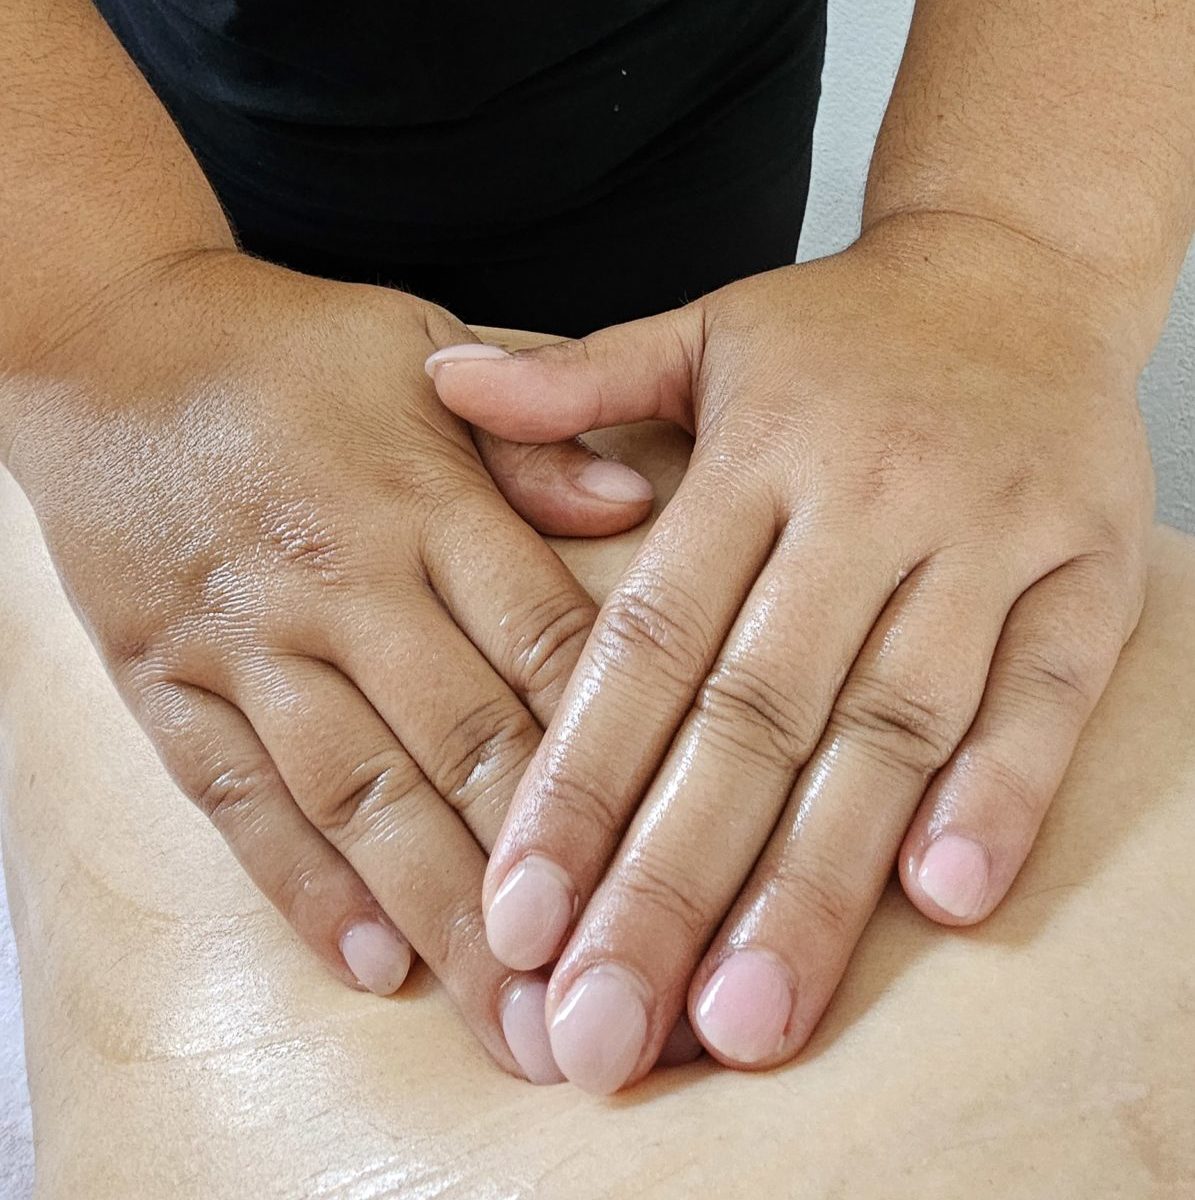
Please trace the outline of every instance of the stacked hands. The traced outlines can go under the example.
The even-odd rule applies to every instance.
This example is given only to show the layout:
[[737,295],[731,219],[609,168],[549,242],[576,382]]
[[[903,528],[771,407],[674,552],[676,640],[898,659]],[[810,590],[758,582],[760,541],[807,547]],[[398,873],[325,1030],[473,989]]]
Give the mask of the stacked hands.
[[[982,921],[1006,895],[1141,608],[1153,479],[1133,396],[1137,364],[1120,355],[1100,281],[1075,263],[985,221],[925,215],[889,218],[835,257],[746,279],[666,314],[516,355],[482,344],[444,310],[395,291],[309,279],[225,249],[158,264],[66,322],[37,360],[61,382],[17,429],[9,460],[35,507],[67,589],[121,690],[178,782],[211,818],[260,888],[344,982],[393,993],[418,952],[440,979],[489,1053],[508,1071],[608,1094],[703,1047],[727,1067],[771,1067],[797,1054],[825,1009],[894,864],[911,903],[946,926]],[[599,612],[539,534],[609,535],[637,524],[651,511],[651,485],[572,440],[589,429],[654,417],[692,432],[693,459],[677,492]]]

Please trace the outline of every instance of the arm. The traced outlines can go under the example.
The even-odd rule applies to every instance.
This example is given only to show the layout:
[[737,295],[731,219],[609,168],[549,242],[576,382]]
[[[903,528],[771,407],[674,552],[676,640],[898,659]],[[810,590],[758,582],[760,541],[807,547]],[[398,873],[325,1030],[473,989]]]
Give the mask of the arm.
[[1122,345],[1138,371],[1144,365],[1164,321],[1173,287],[1195,225],[1195,8],[1172,0],[984,0],[962,4],[941,0],[920,0],[916,7],[905,55],[874,154],[863,214],[863,231],[902,216],[943,214],[971,218],[1006,236],[992,243],[995,254],[1012,238],[1052,254],[1075,275],[1077,291],[1099,306],[1110,337]]
[[0,312],[0,461],[7,458],[16,413],[32,396],[19,386],[22,370],[52,343],[69,336],[105,296],[130,285],[140,273],[203,251],[236,249],[233,237],[215,196],[172,121],[90,2],[83,0],[1,0],[0,15]]
[[[336,283],[285,270],[240,254],[215,197],[171,121],[96,14],[83,0],[0,0],[0,454],[32,504],[69,594],[122,694],[178,782],[220,830],[250,876],[343,983],[388,994],[401,985],[415,949],[449,988],[497,1062],[538,1080],[555,1076],[544,1042],[540,982],[514,975],[491,956],[478,932],[485,852],[593,616],[588,599],[548,547],[505,503],[552,532],[611,532],[647,515],[651,488],[624,468],[602,463],[576,443],[543,452],[474,436],[436,402],[422,364],[439,345],[471,336],[448,312],[392,290]],[[484,552],[457,553],[467,530],[485,530]]]

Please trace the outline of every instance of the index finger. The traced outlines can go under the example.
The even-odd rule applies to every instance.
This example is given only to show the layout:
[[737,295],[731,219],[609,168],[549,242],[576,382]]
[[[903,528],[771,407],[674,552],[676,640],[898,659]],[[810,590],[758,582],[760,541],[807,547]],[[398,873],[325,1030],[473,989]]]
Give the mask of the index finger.
[[[770,551],[777,529],[760,510],[767,502],[744,487],[727,487],[716,471],[693,472],[678,491],[630,567],[603,605],[560,706],[516,790],[486,873],[483,897],[488,938],[495,957],[518,970],[541,966],[555,958],[578,913],[591,896]],[[721,514],[711,530],[712,512]]]

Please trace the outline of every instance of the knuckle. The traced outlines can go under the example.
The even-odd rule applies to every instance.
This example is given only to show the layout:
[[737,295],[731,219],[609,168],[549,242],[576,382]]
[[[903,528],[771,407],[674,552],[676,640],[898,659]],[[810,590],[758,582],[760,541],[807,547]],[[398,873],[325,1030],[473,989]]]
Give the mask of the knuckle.
[[347,545],[333,522],[321,513],[316,503],[304,501],[290,501],[267,506],[261,517],[261,537],[267,553],[275,562],[299,568],[325,584],[341,584],[349,577]]
[[609,599],[595,629],[594,643],[598,658],[611,667],[624,665],[629,657],[650,660],[652,670],[663,674],[673,682],[687,686],[707,668],[708,648],[712,641],[712,624],[697,601],[675,585],[658,577],[645,579],[641,576],[632,580]]
[[843,870],[822,855],[810,856],[807,851],[798,862],[783,858],[773,868],[768,888],[780,898],[782,910],[796,915],[795,927],[804,926],[819,936],[836,941],[852,938],[859,919],[859,905],[852,887]]
[[734,743],[753,757],[785,767],[801,764],[811,755],[820,728],[813,704],[802,696],[777,688],[759,672],[743,663],[724,663],[715,667],[698,694],[694,708],[703,717],[709,732]]
[[270,898],[284,918],[296,928],[301,927],[311,915],[310,897],[317,890],[318,874],[317,866],[300,858],[288,866],[279,880],[274,893]]
[[222,829],[235,825],[277,782],[272,770],[264,764],[228,764],[198,790],[195,796],[195,804],[213,824]]
[[372,834],[388,838],[400,833],[404,815],[409,809],[407,802],[423,783],[418,773],[399,749],[382,751],[357,764],[340,780],[338,785],[312,798],[307,814],[318,828],[343,840],[361,840]]
[[639,857],[628,870],[620,885],[630,903],[629,911],[635,912],[640,923],[650,926],[653,922],[650,913],[663,918],[669,926],[679,929],[688,942],[704,945],[713,919],[693,897],[691,885],[687,887],[684,878],[649,858]]
[[851,483],[852,497],[861,508],[868,510],[891,504],[894,497],[906,494],[919,486],[920,474],[917,465],[929,462],[942,461],[943,434],[935,431],[929,423],[917,424],[907,419],[886,421],[859,448],[857,457],[846,473]]
[[525,710],[498,699],[483,703],[471,709],[457,721],[430,762],[430,778],[445,800],[460,812],[480,791],[492,786],[526,760],[538,738],[537,726]]
[[848,683],[840,695],[834,720],[854,741],[883,758],[922,774],[932,773],[948,760],[964,731],[963,722],[943,705],[916,698],[909,689],[870,675],[861,675]]
[[595,781],[600,775],[579,769],[579,764],[556,762],[551,765],[536,789],[536,807],[539,812],[550,815],[552,821],[558,828],[576,831],[588,826],[587,844],[595,847],[609,842],[622,831],[628,815],[615,795],[600,788]]
[[1009,676],[1013,689],[1035,700],[1087,712],[1097,701],[1096,681],[1102,673],[1096,655],[1088,650],[1036,647],[1019,648],[1009,662]]
[[444,985],[453,991],[453,976],[458,974],[468,980],[470,971],[470,965],[489,955],[483,918],[477,904],[461,895],[437,914],[436,919],[430,922],[419,947],[420,954],[434,970]]
[[513,623],[516,629],[512,667],[527,694],[538,695],[549,690],[570,674],[592,625],[596,610],[591,602],[565,595],[559,595],[538,602],[525,613],[517,614]]
[[1039,820],[1044,807],[1044,799],[1041,786],[1026,769],[1016,764],[1007,754],[1002,754],[993,749],[972,747],[966,754],[961,765],[980,793],[978,798],[985,808],[990,805],[998,811],[1012,810],[1019,823]]

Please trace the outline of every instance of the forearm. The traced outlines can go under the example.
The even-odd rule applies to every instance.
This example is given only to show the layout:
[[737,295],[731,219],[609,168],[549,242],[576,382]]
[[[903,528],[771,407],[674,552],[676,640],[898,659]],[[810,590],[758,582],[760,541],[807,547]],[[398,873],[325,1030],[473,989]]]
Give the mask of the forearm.
[[87,321],[91,312],[156,264],[210,248],[235,246],[216,197],[168,115],[88,0],[0,0],[0,271],[0,460],[6,456],[16,409],[28,387],[27,373],[45,350]]
[[919,0],[904,59],[873,159],[864,211],[864,230],[896,214],[925,211],[964,214],[1047,249],[1079,270],[1087,302],[1097,296],[1142,361],[1158,334],[1195,219],[1195,7],[1169,0]]

